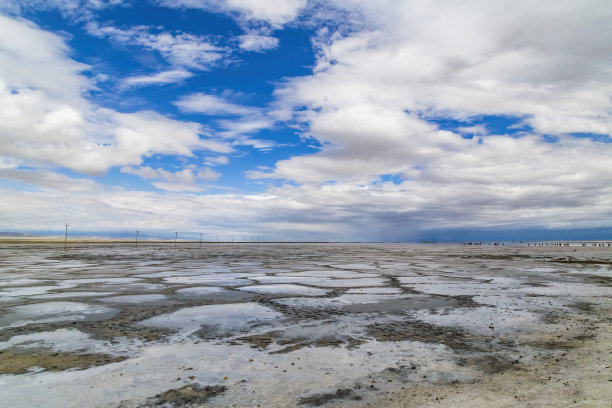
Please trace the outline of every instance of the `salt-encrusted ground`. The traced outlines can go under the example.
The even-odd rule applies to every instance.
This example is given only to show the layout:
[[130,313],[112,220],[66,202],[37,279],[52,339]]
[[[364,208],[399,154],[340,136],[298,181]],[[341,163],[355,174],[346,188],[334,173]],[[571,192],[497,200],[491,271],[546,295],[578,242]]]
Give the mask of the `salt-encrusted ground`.
[[[582,338],[591,326],[605,334],[610,325],[609,304],[612,293],[612,249],[605,247],[561,247],[393,245],[241,245],[169,245],[84,244],[67,249],[55,245],[15,244],[0,248],[0,405],[9,407],[158,406],[357,406],[397,404],[407,406],[429,403],[459,405],[462,394],[487,391],[477,385],[574,356],[569,348],[588,347],[610,350],[609,340],[589,346]],[[596,393],[587,402],[593,406],[610,407],[608,399]],[[601,376],[612,379],[609,365],[598,368]],[[445,390],[452,399],[431,390]],[[504,398],[487,402],[504,405]],[[507,404],[521,404],[519,396]]]

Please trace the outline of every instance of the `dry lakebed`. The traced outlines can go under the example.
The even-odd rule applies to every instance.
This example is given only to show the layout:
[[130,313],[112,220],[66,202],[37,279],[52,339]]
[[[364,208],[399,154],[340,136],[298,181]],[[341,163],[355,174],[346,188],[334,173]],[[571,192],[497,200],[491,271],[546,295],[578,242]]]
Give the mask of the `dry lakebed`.
[[372,407],[453,406],[612,407],[612,248],[573,246],[484,246],[407,244],[173,244],[73,243],[64,251],[63,245],[38,243],[3,243],[0,249],[0,407]]

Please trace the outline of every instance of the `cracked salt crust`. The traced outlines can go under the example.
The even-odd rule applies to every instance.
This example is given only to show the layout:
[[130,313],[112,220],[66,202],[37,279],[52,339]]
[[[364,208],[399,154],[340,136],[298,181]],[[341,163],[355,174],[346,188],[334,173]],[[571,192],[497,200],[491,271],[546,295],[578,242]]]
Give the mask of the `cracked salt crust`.
[[292,284],[272,284],[268,285],[245,286],[238,289],[250,292],[274,294],[305,295],[308,296],[320,296],[325,295],[330,292],[327,290]]
[[204,326],[209,326],[221,333],[233,332],[243,330],[258,324],[272,323],[278,319],[283,317],[283,315],[265,306],[260,305],[256,303],[239,303],[235,304],[230,304],[208,305],[184,308],[174,312],[153,317],[146,320],[141,323],[146,326],[151,326],[171,329],[177,331],[183,335],[188,335],[199,330]]

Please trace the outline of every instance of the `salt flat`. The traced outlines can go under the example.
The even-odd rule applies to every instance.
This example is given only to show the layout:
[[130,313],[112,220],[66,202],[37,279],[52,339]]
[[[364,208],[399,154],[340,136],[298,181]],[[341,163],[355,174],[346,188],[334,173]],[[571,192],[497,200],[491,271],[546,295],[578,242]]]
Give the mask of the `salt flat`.
[[[486,381],[490,376],[512,372],[564,356],[572,342],[578,342],[590,325],[611,326],[605,317],[612,297],[612,249],[604,247],[527,247],[355,244],[176,245],[83,244],[70,246],[66,252],[59,245],[13,244],[0,248],[0,401],[10,407],[114,407],[191,406],[386,406],[390,395],[406,402],[405,393],[428,387],[464,387]],[[602,367],[601,375],[612,378],[610,367]],[[598,406],[598,400],[589,399],[590,406]]]

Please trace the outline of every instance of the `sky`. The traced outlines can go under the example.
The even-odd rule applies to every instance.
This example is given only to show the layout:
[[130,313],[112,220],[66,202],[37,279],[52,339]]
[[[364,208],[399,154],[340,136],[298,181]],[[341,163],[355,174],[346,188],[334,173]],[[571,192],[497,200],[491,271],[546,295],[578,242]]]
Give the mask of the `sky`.
[[612,7],[609,0],[492,0],[327,0],[0,0],[0,231],[61,234],[66,223],[79,234],[118,236],[169,237],[178,232],[182,238],[253,240],[394,241],[449,240],[612,239]]

